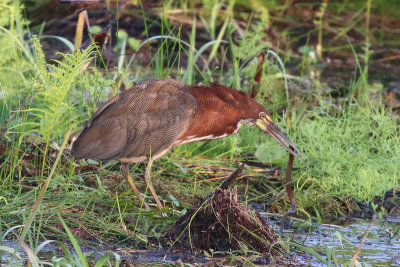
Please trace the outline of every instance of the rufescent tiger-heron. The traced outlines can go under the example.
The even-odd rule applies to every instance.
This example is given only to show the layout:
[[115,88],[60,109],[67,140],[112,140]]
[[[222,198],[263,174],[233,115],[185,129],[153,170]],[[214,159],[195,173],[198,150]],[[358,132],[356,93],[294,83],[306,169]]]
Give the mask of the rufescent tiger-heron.
[[199,85],[188,85],[173,79],[153,79],[141,83],[110,99],[98,109],[83,129],[73,138],[70,146],[72,155],[79,159],[91,159],[104,161],[119,160],[122,164],[123,174],[140,201],[144,201],[129,174],[129,164],[148,161],[144,177],[158,207],[162,209],[163,207],[150,181],[150,171],[153,161],[161,157],[172,147],[188,143],[222,138],[238,132],[243,123],[256,125],[270,135],[295,157],[301,157],[301,153],[292,142],[274,123],[270,114],[265,108],[246,93],[224,86],[215,84],[207,86]]

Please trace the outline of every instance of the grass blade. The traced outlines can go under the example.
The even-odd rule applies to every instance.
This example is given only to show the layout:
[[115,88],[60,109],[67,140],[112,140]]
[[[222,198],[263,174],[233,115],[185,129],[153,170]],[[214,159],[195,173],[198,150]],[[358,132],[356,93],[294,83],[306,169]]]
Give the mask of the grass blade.
[[74,44],[72,42],[65,38],[61,36],[51,35],[43,35],[38,37],[40,39],[47,39],[45,38],[55,39],[61,41],[72,53],[74,50]]
[[37,212],[44,197],[45,193],[54,174],[62,155],[62,154],[71,132],[71,128],[66,134],[64,138],[63,142],[60,148],[60,150],[54,163],[50,173],[46,180],[42,186],[42,188],[31,211],[30,215],[21,234],[16,250],[18,251],[28,232],[31,226]]
[[104,266],[107,261],[113,256],[115,256],[115,265],[113,266],[118,267],[119,265],[121,260],[119,255],[115,253],[110,252],[106,254],[101,258],[97,261],[94,267],[100,267]]
[[89,267],[86,257],[83,253],[77,241],[68,227],[65,222],[59,214],[58,215],[58,216],[69,238],[72,243],[75,250],[83,266],[88,267]]

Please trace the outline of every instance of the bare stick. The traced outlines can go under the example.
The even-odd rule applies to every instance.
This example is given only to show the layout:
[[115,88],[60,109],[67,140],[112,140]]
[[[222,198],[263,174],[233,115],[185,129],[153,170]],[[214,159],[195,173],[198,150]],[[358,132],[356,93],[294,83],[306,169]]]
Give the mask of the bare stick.
[[265,56],[264,53],[258,53],[257,55],[259,62],[258,60],[258,64],[256,74],[254,78],[254,80],[257,84],[257,86],[255,85],[252,86],[251,97],[254,98],[255,98],[258,92],[258,90],[260,86],[260,82],[262,71],[262,64],[263,66]]
[[[296,202],[294,198],[293,189],[291,183],[291,175],[294,157],[292,154],[289,154],[289,158],[286,172],[285,183],[287,194],[291,204],[291,209],[284,214],[281,221],[281,233],[285,227],[287,219],[288,216],[296,212]],[[294,149],[291,147],[290,145],[290,149]]]
[[229,185],[240,175],[245,164],[243,163],[242,163],[237,170],[236,170],[227,178],[226,179],[220,187],[220,189],[228,189]]
[[363,245],[366,240],[367,237],[370,230],[370,229],[375,222],[377,218],[377,214],[375,213],[364,235],[354,255],[353,256],[350,267],[354,267],[355,265],[355,263],[358,257],[360,252],[361,252]]

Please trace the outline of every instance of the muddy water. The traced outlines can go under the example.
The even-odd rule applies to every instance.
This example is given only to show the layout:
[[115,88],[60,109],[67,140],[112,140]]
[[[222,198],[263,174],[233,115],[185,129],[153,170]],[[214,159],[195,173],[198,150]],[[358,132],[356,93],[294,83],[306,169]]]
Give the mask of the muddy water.
[[[369,221],[358,219],[354,219],[351,223],[345,226],[327,225],[313,225],[318,228],[313,230],[308,227],[304,227],[294,228],[296,223],[292,223],[292,230],[285,230],[285,234],[297,241],[312,248],[317,251],[322,252],[321,255],[326,255],[327,248],[331,247],[336,253],[339,263],[350,261],[358,247],[365,232],[369,225]],[[400,266],[400,234],[398,230],[400,229],[400,220],[399,216],[376,221],[371,227],[367,238],[364,244],[358,259],[360,262],[369,266]],[[300,255],[294,255],[300,263],[309,264],[312,266],[326,266],[314,258],[300,253]]]
[[[134,265],[138,264],[148,266],[153,266],[156,264],[170,264],[182,262],[195,263],[202,265],[210,261],[211,260],[201,253],[183,252],[171,252],[170,250],[162,249],[140,250],[133,250],[108,247],[95,247],[81,246],[81,250],[86,256],[90,266],[94,266],[99,260],[102,257],[110,251],[119,255],[121,260]],[[42,249],[38,256],[40,261],[51,263],[53,258],[59,261],[61,257],[68,258],[63,254],[62,254],[59,246],[53,243]],[[0,266],[23,266],[28,260],[28,258],[22,249],[19,250],[19,255],[21,255],[22,261],[3,251],[2,257],[0,260]],[[16,248],[16,242],[4,240],[2,245],[11,248]],[[78,257],[74,251],[72,245],[68,248],[72,256],[76,258],[74,262],[70,261],[71,264],[78,261]],[[115,257],[111,257],[109,261],[113,264],[115,263]]]
[[[356,250],[369,224],[368,220],[353,219],[351,223],[343,226],[331,225],[326,225],[298,226],[302,223],[298,221],[291,221],[291,229],[285,231],[285,235],[317,251],[322,255],[326,255],[327,248],[331,247],[336,253],[339,263],[350,261]],[[358,260],[367,266],[400,266],[400,231],[396,232],[400,227],[400,217],[394,217],[376,221],[371,228]],[[82,247],[85,253],[90,254],[89,258],[94,262],[107,252],[113,251],[120,254],[121,258],[131,263],[163,263],[167,264],[179,261],[204,264],[209,260],[202,254],[196,254],[187,252],[183,253],[174,253],[164,250],[158,250],[136,251],[123,255],[115,248],[108,248]],[[293,252],[292,259],[300,265],[321,266],[327,266],[313,257],[301,251],[299,252]],[[56,246],[45,248],[39,255],[40,258],[49,261],[57,250]],[[1,266],[9,264],[11,259],[10,255],[3,252],[3,256],[0,262]],[[11,247],[15,247],[15,243],[7,240],[3,240],[3,246]],[[279,230],[279,221],[272,219],[271,224]],[[26,259],[24,252],[20,249],[20,254]],[[72,246],[69,250],[73,251]]]

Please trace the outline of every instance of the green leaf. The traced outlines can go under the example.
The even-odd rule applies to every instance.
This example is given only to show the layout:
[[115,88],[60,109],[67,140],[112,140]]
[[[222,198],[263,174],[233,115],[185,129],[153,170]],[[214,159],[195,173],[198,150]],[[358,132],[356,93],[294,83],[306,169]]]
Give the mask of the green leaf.
[[188,172],[189,168],[182,167],[182,166],[175,162],[171,162],[178,167],[179,167],[180,171],[184,174],[187,174],[187,170]]
[[99,33],[102,29],[100,26],[96,25],[92,25],[89,30],[89,31],[91,34],[95,34]]
[[128,34],[124,31],[120,30],[121,31],[118,31],[117,35],[117,39],[116,48],[118,49],[122,49],[122,48],[125,44],[128,38]]
[[167,197],[170,199],[174,206],[178,207],[180,206],[179,202],[173,195],[169,194]]
[[[11,111],[9,107],[9,106],[4,103],[0,103],[0,125],[1,125],[9,118]],[[0,97],[1,99],[1,94]]]
[[277,164],[283,163],[287,161],[287,155],[283,147],[273,139],[270,139],[258,147],[255,153],[255,156],[260,160],[264,162],[273,163],[279,163]]
[[129,37],[128,40],[128,45],[135,51],[137,51],[141,44],[141,40],[136,39],[132,37]]
[[315,212],[317,217],[317,220],[318,224],[322,224],[322,220],[321,216],[316,207],[314,207]]
[[99,162],[95,160],[89,159],[86,160],[88,164],[97,165],[99,165]]

